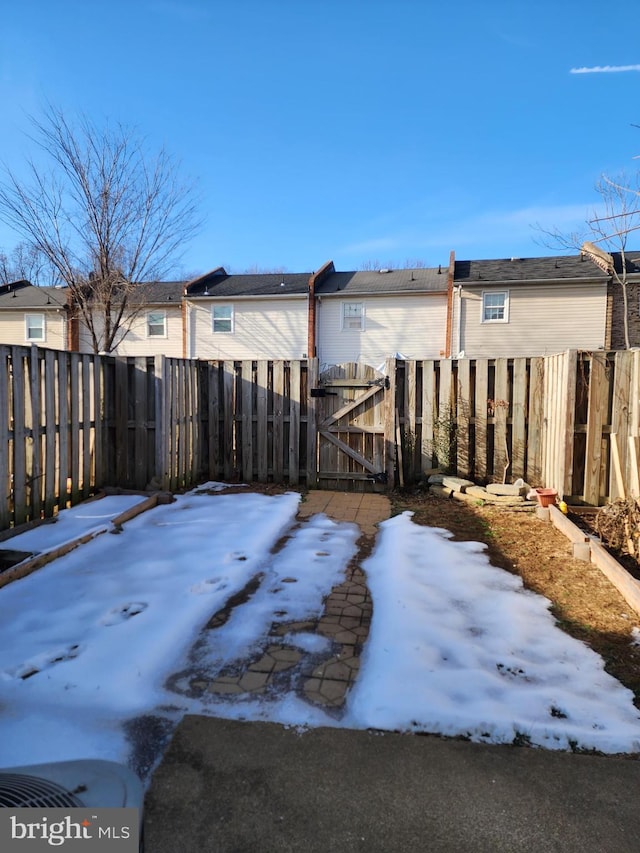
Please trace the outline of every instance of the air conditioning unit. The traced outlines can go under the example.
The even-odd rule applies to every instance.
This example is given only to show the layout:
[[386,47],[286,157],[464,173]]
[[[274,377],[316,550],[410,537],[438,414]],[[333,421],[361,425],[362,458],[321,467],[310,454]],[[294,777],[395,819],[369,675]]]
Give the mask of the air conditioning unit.
[[124,765],[109,761],[88,759],[5,768],[0,768],[0,808],[110,808],[125,807],[138,809],[140,818],[140,851],[142,851],[142,818],[144,795],[142,783],[136,774]]

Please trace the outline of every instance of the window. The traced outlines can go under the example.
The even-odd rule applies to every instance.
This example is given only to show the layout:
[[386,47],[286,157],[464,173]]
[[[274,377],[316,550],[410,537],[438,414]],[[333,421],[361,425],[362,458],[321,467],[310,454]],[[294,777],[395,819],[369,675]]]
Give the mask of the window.
[[213,327],[213,333],[233,333],[233,306],[229,305],[214,305],[212,309]]
[[342,303],[342,331],[363,331],[365,327],[364,320],[365,320],[364,303],[348,303]]
[[44,314],[30,314],[25,315],[26,335],[26,340],[34,342],[43,342],[45,339],[45,321]]
[[482,323],[499,322],[508,322],[508,311],[509,295],[507,291],[501,292],[484,292],[482,296]]
[[165,338],[167,337],[166,312],[162,311],[157,312],[151,312],[147,313],[147,337],[158,337]]

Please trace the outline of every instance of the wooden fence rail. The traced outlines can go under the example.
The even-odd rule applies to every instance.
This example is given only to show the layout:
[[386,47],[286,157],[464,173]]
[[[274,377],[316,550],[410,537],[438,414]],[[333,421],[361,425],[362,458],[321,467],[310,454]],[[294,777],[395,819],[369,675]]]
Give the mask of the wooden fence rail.
[[[314,485],[318,482],[318,419],[322,410],[315,391],[321,380],[317,360],[194,361],[159,356],[120,358],[47,350],[34,347],[0,346],[0,530],[50,515],[110,484],[140,490],[151,485],[176,490],[210,479]],[[638,465],[640,426],[640,352],[582,353],[571,351],[550,357],[405,361],[387,360],[383,406],[385,465],[389,485],[414,481],[436,465],[479,482],[523,479],[531,484],[554,487],[569,500],[595,505],[640,492]],[[369,469],[358,464],[359,455],[344,444],[352,438],[363,448],[369,445],[362,435],[374,428],[357,418],[337,444],[348,449],[347,465],[354,471],[354,488],[372,488]]]

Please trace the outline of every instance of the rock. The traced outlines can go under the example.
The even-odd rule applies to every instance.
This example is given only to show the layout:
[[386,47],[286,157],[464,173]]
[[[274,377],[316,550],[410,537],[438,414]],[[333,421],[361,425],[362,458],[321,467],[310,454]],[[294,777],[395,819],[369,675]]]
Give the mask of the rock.
[[516,485],[495,483],[491,483],[486,486],[486,489],[489,493],[500,496],[525,496],[529,487]]
[[491,495],[483,487],[477,486],[472,484],[471,486],[466,488],[466,494],[474,498],[487,501],[491,499]]
[[477,500],[465,493],[449,489],[437,484],[433,484],[429,489],[430,492],[436,496],[455,500],[472,504],[477,504]]
[[442,480],[442,484],[445,488],[449,488],[461,492],[466,492],[468,488],[475,485],[472,481],[451,476],[445,476]]

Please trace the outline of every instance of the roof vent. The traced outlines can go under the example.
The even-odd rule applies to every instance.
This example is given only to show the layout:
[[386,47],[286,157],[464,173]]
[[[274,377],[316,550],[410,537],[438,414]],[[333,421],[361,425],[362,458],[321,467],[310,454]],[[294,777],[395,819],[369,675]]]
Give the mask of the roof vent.
[[388,268],[382,268],[378,270],[379,274],[386,274],[390,272],[391,270]]
[[514,261],[518,261],[523,260],[519,257],[511,257],[511,261],[514,262]]

